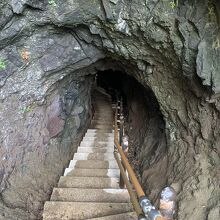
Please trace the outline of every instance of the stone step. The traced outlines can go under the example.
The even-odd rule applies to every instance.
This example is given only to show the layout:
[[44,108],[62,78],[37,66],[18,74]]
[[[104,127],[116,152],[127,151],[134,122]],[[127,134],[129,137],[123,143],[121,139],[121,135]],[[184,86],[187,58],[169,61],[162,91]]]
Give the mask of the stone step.
[[107,133],[103,132],[99,131],[101,132],[91,132],[85,133],[85,138],[86,136],[93,137],[97,137],[101,136],[110,137],[114,137],[114,133],[109,132]]
[[104,122],[108,123],[109,125],[109,123],[112,124],[113,124],[113,121],[106,120],[105,118],[101,119],[98,119],[100,120],[94,119],[92,119],[92,122],[96,122],[99,123],[102,122],[100,123]]
[[92,120],[97,120],[97,121],[101,120],[105,120],[111,122],[113,122],[113,113],[112,115],[104,113],[100,113],[98,114],[94,114]]
[[87,141],[83,140],[80,144],[80,147],[94,147],[101,146],[108,147],[106,146],[111,147],[109,146],[113,147],[114,146],[114,142],[112,141],[107,141],[109,142],[105,141],[94,141],[96,142],[91,141]]
[[93,120],[91,123],[91,125],[102,125],[113,126],[113,123],[111,122],[107,122],[100,120]]
[[80,144],[80,145],[83,144],[93,145],[94,144],[111,144],[114,140],[115,139],[111,138],[108,140],[93,140],[89,139],[91,140],[87,139],[83,139]]
[[51,201],[57,201],[78,202],[97,202],[122,203],[128,203],[130,202],[130,198],[128,193],[126,189],[92,189],[72,188],[54,188],[53,191],[51,198]]
[[107,141],[101,140],[92,140],[84,139],[86,140],[82,140],[80,144],[80,146],[85,145],[89,146],[100,145],[104,145],[108,146],[110,145],[114,145],[114,141],[113,139],[111,140],[105,140]]
[[[113,122],[113,117],[112,116],[108,116],[103,114],[101,115],[102,114],[98,115],[94,115],[92,119],[92,120],[96,121],[100,121],[105,120],[110,122]],[[110,123],[112,124],[114,123]]]
[[92,139],[93,137],[93,139],[102,138],[102,137],[110,139],[114,138],[114,134],[108,135],[107,133],[107,135],[104,133],[98,133],[94,134],[87,134],[89,135],[85,134],[84,138],[88,138]]
[[91,128],[87,129],[87,132],[85,133],[90,133],[88,132],[92,133],[96,133],[97,131],[97,129],[89,129]]
[[93,141],[102,142],[109,142],[114,141],[114,137],[105,137],[103,134],[102,136],[100,135],[99,137],[91,136],[93,137],[89,136],[85,136],[82,141],[88,141],[95,142]]
[[79,148],[78,146],[77,153],[113,153],[114,150],[111,145],[111,147],[84,147],[80,146]]
[[90,130],[96,130],[94,131],[88,131],[91,132],[99,132],[110,133],[114,133],[114,132],[113,128],[109,129],[110,128],[106,129],[102,128],[103,129],[97,128],[95,128],[89,127]]
[[[93,123],[102,123],[113,124],[114,123],[113,120],[109,120],[109,117],[108,119],[106,118],[94,119],[94,118],[90,121]],[[114,118],[112,117],[111,117],[112,119]]]
[[92,134],[87,134],[82,138],[85,139],[83,138],[87,139],[87,138],[93,141],[95,140],[102,141],[109,141],[107,140],[112,141],[114,138],[114,134],[110,135],[100,134],[94,134],[96,135]]
[[69,168],[81,168],[85,169],[83,168],[90,169],[118,169],[118,166],[116,161],[114,160],[109,161],[99,160],[71,160],[69,164]]
[[74,176],[95,177],[112,177],[119,178],[120,174],[120,173],[119,169],[89,169],[71,168],[66,168],[64,174],[64,176],[68,175],[69,176]]
[[51,201],[45,203],[43,217],[44,220],[81,220],[95,218],[102,217],[110,215],[114,215],[133,211],[132,206],[130,203],[107,203],[75,202],[63,202]]
[[90,148],[91,149],[98,149],[96,150],[101,149],[99,150],[104,149],[106,149],[110,151],[111,152],[113,152],[114,148],[114,144],[107,144],[109,145],[101,144],[100,143],[91,145],[85,144],[84,143],[77,148],[79,149],[86,148],[86,149]]
[[137,220],[138,218],[136,213],[134,212],[130,212],[126,213],[113,215],[109,215],[104,217],[93,218],[88,219],[90,220]]
[[75,153],[73,159],[76,160],[114,160],[114,157],[113,152],[111,153]]
[[107,129],[111,130],[113,127],[114,126],[108,125],[91,125],[92,128],[101,129],[106,129],[107,131]]
[[59,181],[58,183],[58,187],[61,188],[90,188],[94,189],[109,188],[119,188],[119,180],[118,178],[100,177],[81,177],[65,176],[61,176]]
[[[86,132],[99,132],[100,130],[99,129],[89,128],[88,128]],[[106,133],[113,133],[114,131],[113,129],[112,131]],[[105,130],[104,129],[104,131],[105,131]]]
[[101,136],[106,137],[114,137],[114,133],[106,133],[92,132],[94,133],[90,132],[88,133],[86,133],[84,137],[103,137]]

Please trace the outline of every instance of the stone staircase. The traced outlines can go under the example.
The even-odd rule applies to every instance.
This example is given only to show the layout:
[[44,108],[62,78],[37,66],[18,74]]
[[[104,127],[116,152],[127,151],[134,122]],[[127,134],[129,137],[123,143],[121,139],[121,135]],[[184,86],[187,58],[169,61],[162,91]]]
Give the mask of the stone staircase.
[[79,220],[83,219],[104,220],[120,220],[137,219],[137,217],[133,210],[127,190],[119,188],[119,169],[113,155],[114,146],[113,121],[113,115],[110,98],[102,92],[97,91],[95,95],[95,113],[90,127],[87,131],[73,159],[69,162],[69,167],[65,169],[64,176],[61,176],[57,188],[54,188],[50,201],[45,203],[43,217],[44,220]]

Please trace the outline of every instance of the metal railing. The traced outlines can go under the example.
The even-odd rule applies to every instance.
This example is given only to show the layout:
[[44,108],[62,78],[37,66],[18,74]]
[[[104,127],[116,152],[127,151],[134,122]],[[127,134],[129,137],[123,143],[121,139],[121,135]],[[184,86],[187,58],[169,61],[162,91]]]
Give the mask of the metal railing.
[[[118,133],[122,134],[121,127],[118,130],[118,123],[117,125],[118,119],[118,102],[116,105],[114,129],[114,142],[115,146],[114,155],[119,167],[120,171],[120,178],[122,178],[120,181],[120,186],[125,184],[130,196],[132,205],[133,205],[134,209],[137,214],[139,220],[145,220],[143,219],[152,220],[164,220],[164,219],[160,212],[152,205],[150,201],[146,196],[137,178],[133,169],[128,161],[122,148],[119,142],[119,137]],[[118,152],[120,154],[121,160],[119,158]],[[120,103],[121,107],[122,105],[122,100]],[[128,176],[127,178],[126,172],[127,170]],[[133,187],[131,186],[130,182],[132,183]],[[120,141],[121,139],[123,137],[120,137]],[[123,180],[123,184],[122,185],[122,180]]]

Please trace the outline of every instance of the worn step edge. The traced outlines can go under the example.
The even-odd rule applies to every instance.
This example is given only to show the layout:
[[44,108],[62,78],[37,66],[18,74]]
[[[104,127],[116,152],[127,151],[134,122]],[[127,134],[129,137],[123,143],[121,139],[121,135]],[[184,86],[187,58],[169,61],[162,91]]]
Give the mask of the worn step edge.
[[86,168],[91,169],[98,168],[96,169],[103,168],[101,169],[106,168],[110,169],[113,168],[118,168],[117,162],[114,160],[109,161],[99,160],[71,160],[69,164],[69,167],[67,168]]
[[112,155],[114,150],[113,148],[103,147],[78,147],[77,152],[78,153],[97,153],[95,152],[102,153],[112,153]]
[[83,140],[80,144],[80,146],[85,145],[92,146],[97,144],[98,145],[102,145],[109,146],[114,145],[114,141],[113,140],[107,141],[95,141],[87,140]]
[[109,215],[101,217],[95,218],[91,218],[87,220],[137,220],[137,218],[138,218],[136,213],[134,212],[129,212],[120,214],[113,215]]
[[130,198],[128,193],[126,189],[110,189],[106,188],[100,189],[70,188],[54,188],[52,193],[51,200],[52,201],[58,201],[79,202],[100,202],[121,203],[128,203],[130,202]]
[[83,220],[85,219],[101,217],[109,215],[114,215],[133,211],[132,206],[130,203],[98,203],[88,202],[90,203],[82,202],[57,202],[51,201],[45,203],[43,217],[44,220]]
[[76,176],[99,177],[115,177],[119,178],[120,174],[120,173],[119,169],[88,169],[70,168],[66,168],[64,174],[64,176]]
[[94,189],[109,188],[114,188],[118,189],[119,187],[119,178],[111,177],[81,177],[65,176],[61,176],[59,181],[58,183],[58,187],[65,188],[90,188]]
[[91,134],[91,136],[89,133],[87,136],[86,134],[83,138],[83,140],[99,140],[108,141],[112,141],[113,138],[114,140],[114,135],[99,135],[101,134],[95,135]]
[[84,137],[97,137],[101,136],[110,137],[114,137],[114,134],[112,133],[100,133],[92,132],[94,133],[90,132],[89,133],[85,133]]
[[73,159],[74,160],[114,160],[114,156],[113,153],[109,154],[103,153],[75,153]]
[[99,156],[99,155],[102,156],[114,156],[113,151],[111,152],[104,152],[106,153],[98,152],[84,153],[82,153],[78,152],[73,155],[76,156],[94,156],[92,155],[96,156],[94,155]]
[[84,138],[90,138],[90,139],[94,138],[94,139],[98,137],[102,138],[103,137],[111,139],[115,137],[114,136],[113,134],[109,134],[98,132],[100,133],[88,133],[87,135],[87,132],[84,136]]

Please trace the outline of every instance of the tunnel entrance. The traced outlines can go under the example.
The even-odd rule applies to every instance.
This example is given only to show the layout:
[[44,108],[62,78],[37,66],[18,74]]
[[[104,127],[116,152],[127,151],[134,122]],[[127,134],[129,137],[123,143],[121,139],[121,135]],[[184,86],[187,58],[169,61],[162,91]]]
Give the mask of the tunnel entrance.
[[120,71],[107,70],[105,71],[101,71],[97,73],[96,78],[96,83],[98,87],[102,87],[103,88],[111,95],[114,100],[115,98],[115,93],[117,93],[124,98],[126,97],[123,91],[123,86],[129,76],[127,74]]
[[[165,157],[167,149],[165,131],[165,125],[162,114],[160,110],[159,104],[153,92],[149,87],[145,87],[137,81],[134,77],[130,76],[124,72],[109,70],[104,71],[99,71],[96,76],[96,85],[105,89],[105,91],[111,95],[114,102],[116,99],[116,93],[123,97],[123,105],[124,103],[123,111],[125,119],[125,132],[129,137],[129,149],[128,158],[140,179],[143,187],[148,194],[152,194],[150,198],[156,199],[157,195],[167,182],[166,165],[166,161]],[[150,182],[156,185],[149,185],[148,178],[151,178]]]

